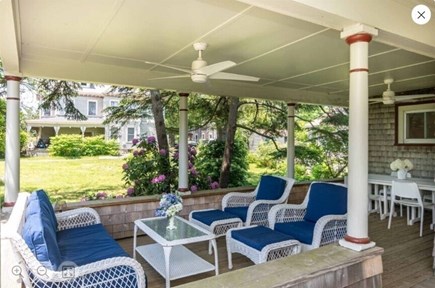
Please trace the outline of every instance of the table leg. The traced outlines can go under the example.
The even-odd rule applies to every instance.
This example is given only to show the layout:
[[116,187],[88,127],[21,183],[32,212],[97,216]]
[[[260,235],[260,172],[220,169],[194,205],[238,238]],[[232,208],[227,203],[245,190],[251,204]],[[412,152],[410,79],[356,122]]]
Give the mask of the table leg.
[[133,258],[136,259],[136,255],[137,239],[137,227],[138,226],[134,225],[134,232],[133,247]]
[[163,248],[165,260],[165,274],[166,288],[170,288],[170,256],[172,247],[170,246],[164,246]]
[[213,240],[210,240],[211,245],[213,246],[215,262],[215,274],[218,275],[219,275],[219,266],[218,257],[217,246],[216,239],[211,239]]
[[432,191],[432,222],[430,226],[431,230],[434,230],[435,228],[435,191]]

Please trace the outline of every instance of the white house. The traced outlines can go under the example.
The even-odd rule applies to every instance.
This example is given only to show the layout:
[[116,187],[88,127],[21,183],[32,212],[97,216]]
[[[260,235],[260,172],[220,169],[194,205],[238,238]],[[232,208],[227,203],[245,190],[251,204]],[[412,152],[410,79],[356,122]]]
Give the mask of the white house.
[[39,114],[39,119],[26,120],[27,131],[36,136],[36,141],[42,140],[45,144],[49,144],[50,137],[56,136],[62,134],[80,134],[85,137],[104,135],[104,139],[117,139],[120,145],[120,149],[127,149],[131,147],[133,139],[148,135],[155,135],[155,126],[153,121],[143,118],[128,122],[127,124],[120,127],[116,124],[103,124],[106,117],[104,109],[110,106],[117,106],[121,99],[116,94],[108,93],[108,86],[99,86],[92,84],[82,84],[82,88],[74,99],[74,106],[88,119],[83,121],[67,119],[63,110],[49,109],[51,110],[41,110]]

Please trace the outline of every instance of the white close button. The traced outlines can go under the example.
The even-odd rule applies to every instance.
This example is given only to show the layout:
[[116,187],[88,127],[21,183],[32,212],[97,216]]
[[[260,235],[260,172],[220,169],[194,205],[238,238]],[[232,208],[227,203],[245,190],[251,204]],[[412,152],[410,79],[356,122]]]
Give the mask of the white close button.
[[411,16],[414,22],[419,25],[423,25],[427,23],[428,23],[431,17],[431,10],[425,5],[421,4],[414,7],[411,13]]

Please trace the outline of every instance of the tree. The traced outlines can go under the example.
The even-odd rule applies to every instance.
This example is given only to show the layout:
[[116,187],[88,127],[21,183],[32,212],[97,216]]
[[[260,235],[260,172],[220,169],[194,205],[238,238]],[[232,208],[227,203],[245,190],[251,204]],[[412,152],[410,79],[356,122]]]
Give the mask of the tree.
[[234,149],[234,143],[235,135],[237,127],[236,128],[237,122],[237,113],[239,102],[239,98],[233,96],[230,100],[228,120],[227,127],[227,135],[225,144],[225,148],[223,157],[222,164],[220,171],[220,175],[219,182],[221,187],[224,188],[228,187],[230,175],[230,170],[232,157]]
[[42,101],[39,108],[46,109],[52,109],[63,110],[67,119],[80,120],[85,120],[88,118],[84,115],[75,107],[73,98],[78,95],[78,91],[81,87],[80,83],[75,82],[59,80],[43,79],[34,79],[33,82],[40,96]]

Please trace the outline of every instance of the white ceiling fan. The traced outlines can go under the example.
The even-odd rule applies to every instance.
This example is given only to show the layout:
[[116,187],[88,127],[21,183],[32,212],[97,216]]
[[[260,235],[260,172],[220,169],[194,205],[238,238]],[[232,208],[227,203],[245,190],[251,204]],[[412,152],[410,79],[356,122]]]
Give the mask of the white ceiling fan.
[[422,94],[406,95],[396,96],[394,91],[390,89],[391,84],[395,81],[391,78],[388,78],[384,80],[384,82],[387,86],[387,90],[384,91],[381,98],[369,98],[370,104],[373,104],[382,102],[383,104],[390,105],[396,103],[394,102],[403,101],[407,101],[420,99],[427,98],[431,98],[435,97],[435,94]]
[[190,77],[193,82],[198,83],[205,83],[209,79],[233,80],[246,81],[252,81],[254,82],[259,81],[260,78],[251,76],[236,74],[231,73],[221,72],[232,67],[236,65],[236,63],[231,61],[227,61],[219,62],[214,64],[208,65],[206,61],[202,59],[202,53],[207,47],[207,43],[200,42],[193,44],[194,49],[198,52],[198,58],[192,62],[191,70],[181,68],[173,66],[158,63],[150,62],[146,61],[145,63],[165,67],[171,69],[176,70],[187,73],[182,75],[163,77],[149,79],[149,80],[166,79],[182,78],[186,78]]

